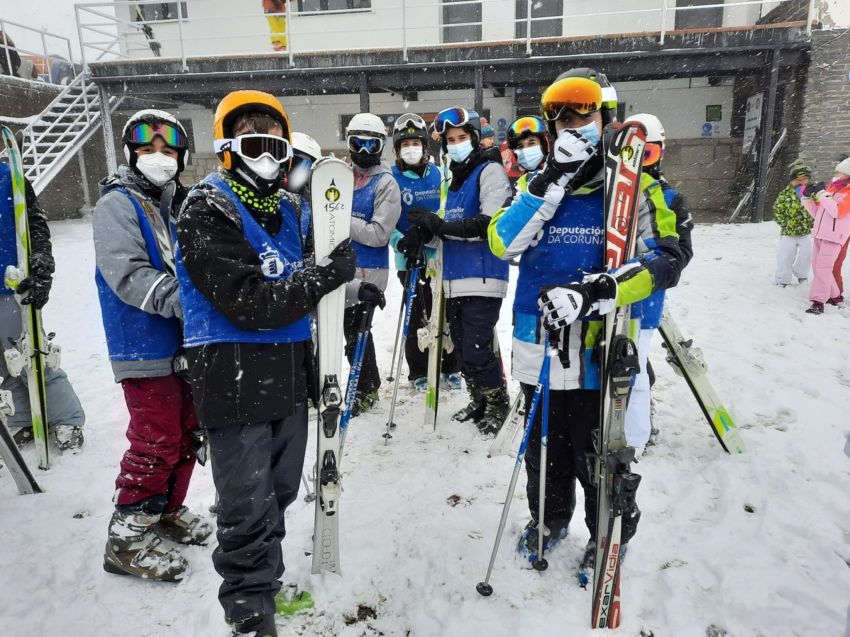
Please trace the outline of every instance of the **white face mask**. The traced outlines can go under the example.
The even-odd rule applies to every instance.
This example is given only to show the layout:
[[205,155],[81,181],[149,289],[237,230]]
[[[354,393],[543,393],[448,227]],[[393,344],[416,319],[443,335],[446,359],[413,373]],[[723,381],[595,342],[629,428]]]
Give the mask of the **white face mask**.
[[159,152],[149,154],[139,155],[136,161],[136,167],[150,182],[156,186],[161,187],[174,178],[178,170],[178,163],[176,159]]
[[269,156],[264,155],[259,158],[255,159],[244,157],[242,159],[247,167],[262,179],[269,180],[273,180],[277,179],[280,173],[280,164]]
[[297,193],[301,191],[304,187],[310,174],[310,167],[306,165],[300,165],[290,171],[287,177],[286,189],[290,192]]
[[405,164],[412,166],[417,166],[420,162],[423,156],[423,149],[419,146],[409,146],[400,148],[399,155],[400,157]]

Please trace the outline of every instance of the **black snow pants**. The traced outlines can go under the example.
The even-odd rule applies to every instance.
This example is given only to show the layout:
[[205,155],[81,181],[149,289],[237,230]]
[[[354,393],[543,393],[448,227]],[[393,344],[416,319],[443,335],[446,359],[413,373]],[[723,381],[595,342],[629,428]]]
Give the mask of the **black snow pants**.
[[[380,374],[377,365],[373,335],[370,330],[369,337],[360,375],[357,390],[367,392],[378,389],[381,384]],[[345,353],[350,365],[352,362],[359,329],[367,308],[367,304],[361,303],[345,309],[343,328],[346,342]]]
[[299,403],[292,415],[282,420],[209,429],[212,474],[219,498],[217,539],[219,543],[212,556],[215,569],[223,579],[218,593],[227,621],[234,622],[255,616],[275,613],[275,596],[280,589],[284,568],[281,543],[286,533],[284,519],[285,509],[297,498],[307,442],[307,403]]
[[[416,295],[411,305],[408,335],[405,341],[405,357],[408,368],[408,380],[410,381],[427,376],[428,359],[429,353],[427,349],[423,352],[419,349],[417,331],[421,327],[426,326],[432,309],[433,297],[431,286],[431,279],[427,277],[423,267],[420,271],[419,283],[416,287]],[[443,352],[441,368],[441,373],[448,374],[457,372],[460,370],[455,349],[451,353]],[[404,289],[403,302],[406,303],[407,291],[406,284],[407,272],[398,271],[397,275]],[[404,312],[404,305],[400,311]]]
[[502,302],[501,298],[467,296],[446,299],[446,317],[455,349],[459,356],[464,377],[480,389],[504,387],[506,383],[501,364],[493,349],[494,328],[498,320]]

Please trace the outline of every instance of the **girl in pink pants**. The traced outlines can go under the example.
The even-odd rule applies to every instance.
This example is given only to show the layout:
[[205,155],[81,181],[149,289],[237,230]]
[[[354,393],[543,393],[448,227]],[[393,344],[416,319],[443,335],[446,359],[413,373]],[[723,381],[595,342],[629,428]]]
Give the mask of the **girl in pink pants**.
[[842,248],[850,236],[850,157],[837,164],[831,183],[819,191],[815,185],[809,185],[801,190],[802,204],[814,219],[812,234],[814,238],[813,257],[812,266],[814,275],[809,297],[812,302],[811,307],[805,312],[813,314],[823,314],[825,303],[840,305],[843,301],[833,270]]

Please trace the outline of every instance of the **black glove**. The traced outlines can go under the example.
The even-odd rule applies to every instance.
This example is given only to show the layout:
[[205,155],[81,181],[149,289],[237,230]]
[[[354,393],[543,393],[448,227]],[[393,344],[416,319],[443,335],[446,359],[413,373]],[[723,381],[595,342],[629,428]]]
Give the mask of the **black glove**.
[[425,228],[413,225],[397,244],[397,250],[409,260],[420,260],[424,245],[433,239],[433,234]]
[[321,263],[317,268],[320,274],[328,279],[333,283],[335,288],[354,279],[356,271],[356,255],[348,240],[346,240],[338,245]]
[[31,305],[40,310],[47,303],[52,283],[52,275],[54,268],[54,262],[51,256],[40,253],[31,254],[29,265],[30,275],[18,283],[16,293],[22,296],[21,305]]
[[808,198],[812,197],[820,191],[825,189],[825,185],[824,182],[818,182],[816,183],[810,183],[805,186],[802,191],[802,196]]
[[361,283],[358,292],[358,300],[363,303],[374,306],[376,306],[383,310],[386,306],[386,302],[384,294],[376,285],[365,281]]
[[421,208],[414,208],[408,212],[408,218],[412,226],[422,228],[434,235],[440,236],[440,231],[444,222],[442,218],[434,212]]

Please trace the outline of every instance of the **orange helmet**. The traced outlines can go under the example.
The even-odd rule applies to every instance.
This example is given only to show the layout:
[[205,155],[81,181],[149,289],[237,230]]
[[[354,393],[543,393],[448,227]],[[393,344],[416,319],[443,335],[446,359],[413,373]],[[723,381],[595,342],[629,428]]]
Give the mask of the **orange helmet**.
[[[233,124],[239,116],[249,113],[262,113],[270,116],[280,123],[284,131],[283,136],[291,144],[291,130],[287,114],[279,100],[271,94],[255,90],[239,90],[230,93],[224,97],[218,105],[214,116],[213,133],[214,140],[233,138]],[[231,169],[233,165],[232,151],[226,150],[217,153],[222,166],[226,169]]]

